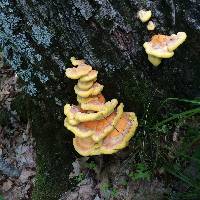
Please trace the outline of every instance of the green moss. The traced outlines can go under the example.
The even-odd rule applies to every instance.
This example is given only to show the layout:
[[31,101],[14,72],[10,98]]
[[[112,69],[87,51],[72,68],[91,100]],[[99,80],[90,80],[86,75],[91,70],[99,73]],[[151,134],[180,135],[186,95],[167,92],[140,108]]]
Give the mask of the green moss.
[[136,109],[137,113],[143,113],[145,108],[150,101],[152,101],[153,96],[152,95],[151,87],[151,83],[150,83],[146,81],[142,81],[137,83],[134,79],[134,81],[129,79],[124,81],[123,82],[123,88],[124,88],[123,92],[126,102],[128,102],[129,105],[127,106],[132,107],[132,110]]
[[72,161],[70,154],[72,154],[68,145],[68,152],[67,150],[67,146],[62,142],[68,140],[64,136],[62,131],[58,129],[55,132],[55,127],[52,127],[52,125],[47,125],[51,128],[44,128],[36,137],[37,147],[36,145],[37,151],[37,166],[36,171],[37,171],[35,187],[33,192],[32,199],[35,200],[43,199],[48,200],[57,199],[60,194],[68,189],[68,177],[69,167]]
[[[64,129],[62,121],[60,122],[52,116],[50,111],[46,108],[44,108],[45,112],[44,113],[36,106],[35,108],[33,103],[32,105],[32,112],[31,112],[33,128],[33,132],[36,142],[37,156],[36,165],[37,163],[36,172],[36,180],[34,189],[32,195],[32,200],[57,200],[60,194],[68,189],[68,180],[69,168],[73,160],[73,158],[70,134],[67,134],[65,129]],[[49,116],[44,114],[49,112]]]

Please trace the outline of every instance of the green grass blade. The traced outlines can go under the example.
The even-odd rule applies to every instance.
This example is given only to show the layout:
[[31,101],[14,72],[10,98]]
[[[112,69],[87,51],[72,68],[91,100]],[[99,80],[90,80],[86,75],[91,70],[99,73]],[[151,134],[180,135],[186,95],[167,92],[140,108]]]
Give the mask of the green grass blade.
[[152,129],[156,129],[156,128],[165,124],[173,120],[181,118],[185,118],[184,119],[192,116],[196,114],[200,113],[200,108],[196,108],[194,109],[193,109],[183,112],[176,114],[173,115],[173,116],[166,119],[160,122],[158,122],[155,126],[154,125]]
[[189,100],[185,99],[173,98],[168,98],[167,101],[164,102],[166,102],[172,100],[183,102],[190,103],[197,105],[200,105],[200,99],[196,100]]
[[191,179],[192,178],[190,178],[186,176],[182,173],[174,168],[173,169],[169,167],[170,168],[166,168],[166,172],[167,171],[184,182],[188,185],[196,189],[199,189],[199,186],[194,183]]

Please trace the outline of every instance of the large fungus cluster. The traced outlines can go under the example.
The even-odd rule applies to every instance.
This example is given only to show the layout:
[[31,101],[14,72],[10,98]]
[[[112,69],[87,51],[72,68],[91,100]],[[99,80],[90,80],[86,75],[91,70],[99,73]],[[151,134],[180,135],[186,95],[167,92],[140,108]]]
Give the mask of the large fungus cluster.
[[172,34],[171,36],[163,35],[154,35],[151,40],[150,42],[145,42],[143,46],[144,47],[146,52],[148,55],[148,59],[154,66],[158,66],[163,58],[171,58],[174,54],[174,50],[185,41],[187,36],[185,32],[179,32],[176,34]]
[[134,134],[138,124],[136,115],[132,112],[124,112],[123,109],[124,106],[122,102],[118,105],[118,99],[113,99],[110,101],[106,101],[103,95],[102,96],[103,85],[96,82],[98,73],[96,70],[92,70],[91,66],[86,64],[84,60],[77,60],[72,56],[71,61],[73,66],[76,67],[66,69],[66,76],[71,79],[78,79],[77,85],[75,85],[74,89],[77,96],[78,105],[74,105],[66,104],[64,107],[64,113],[66,116],[64,123],[65,127],[72,132],[76,136],[73,140],[73,144],[76,151],[83,156],[87,156],[103,154],[110,154],[114,153],[123,148],[127,146],[130,139]]

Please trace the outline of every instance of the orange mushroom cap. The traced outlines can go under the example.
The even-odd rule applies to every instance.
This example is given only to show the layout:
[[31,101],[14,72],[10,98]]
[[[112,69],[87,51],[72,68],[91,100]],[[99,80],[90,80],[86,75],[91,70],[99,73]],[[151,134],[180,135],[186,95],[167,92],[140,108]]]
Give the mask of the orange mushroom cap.
[[94,134],[92,135],[92,139],[97,142],[98,142],[104,138],[106,136],[112,131],[114,130],[116,125],[121,117],[123,113],[123,109],[124,105],[121,103],[115,111],[107,117],[103,119],[98,121],[95,130]]
[[105,103],[105,99],[103,95],[101,94],[98,95],[93,97],[94,98],[89,98],[87,102],[83,103],[80,104],[82,105],[80,105],[83,110],[99,111],[102,110]]
[[[134,134],[138,124],[137,119],[134,113],[124,113],[121,117],[116,126],[114,130],[109,133],[104,139],[97,142],[91,137],[81,138],[76,136],[73,140],[73,144],[77,152],[82,155],[85,156],[97,155],[102,154],[110,154],[114,153],[127,146],[130,139]],[[87,124],[89,128],[94,128],[98,126],[97,123],[89,123],[91,124]],[[112,117],[110,119],[112,122]],[[101,122],[103,122],[102,119]],[[102,127],[101,124],[100,127]]]
[[119,120],[122,115],[123,111],[123,104],[121,103],[118,107],[113,113],[106,117],[100,120],[96,120],[84,122],[79,123],[78,125],[74,125],[74,126],[68,123],[67,118],[64,125],[77,136],[81,138],[85,138],[86,137],[91,136],[94,141],[98,142],[102,139],[109,133],[113,130],[114,130],[115,126]]
[[90,111],[86,112],[79,112],[75,113],[75,119],[80,122],[84,122],[98,120],[102,119],[110,115],[115,109],[118,103],[117,99],[113,99],[110,101],[106,102],[102,108],[102,110],[97,112]]
[[75,149],[80,155],[85,156],[97,155],[101,154],[99,148],[100,144],[94,142],[91,137],[83,138],[75,137],[73,140],[73,144]]
[[124,113],[115,127],[115,129],[105,137],[100,148],[101,149],[101,153],[107,154],[111,154],[116,152],[121,149],[127,146],[130,139],[133,136],[138,125],[137,119],[135,114],[133,113]]
[[173,56],[174,54],[174,52],[173,52],[178,46],[184,42],[187,36],[185,32],[178,32],[177,34],[173,34],[169,36],[165,35],[158,34],[153,36],[150,42],[145,42],[143,45],[147,54],[150,55],[160,58],[169,58]]

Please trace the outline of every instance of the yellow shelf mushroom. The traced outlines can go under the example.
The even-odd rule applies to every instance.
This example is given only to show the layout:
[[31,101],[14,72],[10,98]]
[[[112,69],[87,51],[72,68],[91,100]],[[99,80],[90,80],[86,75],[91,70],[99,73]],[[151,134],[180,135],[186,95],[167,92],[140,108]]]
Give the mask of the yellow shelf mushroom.
[[[99,111],[103,109],[105,103],[105,99],[103,95],[101,94],[98,95],[92,98],[88,98],[88,100],[86,100],[80,104],[82,109],[84,110]],[[77,99],[78,102],[82,100],[79,99],[78,101],[78,98],[81,98],[79,97],[77,97]],[[85,97],[84,99],[86,99]]]
[[174,50],[186,40],[187,36],[185,32],[179,32],[176,34],[172,34],[171,36],[163,35],[154,35],[151,40],[150,42],[145,42],[143,45],[147,54],[148,54],[148,59],[154,66],[158,66],[163,58],[171,58],[174,54]]
[[117,124],[115,129],[110,133],[109,133],[103,141],[101,146],[100,148],[102,153],[107,154],[111,154],[116,152],[121,149],[125,148],[128,144],[129,141],[134,134],[137,126],[138,126],[138,124],[136,116],[134,113],[124,113]]
[[93,85],[96,80],[96,79],[92,81],[83,82],[79,80],[78,81],[77,85],[78,87],[79,88],[81,89],[79,90],[89,90]]
[[156,57],[152,55],[149,54],[148,56],[148,60],[155,66],[157,66],[161,63],[162,59],[158,57]]
[[119,102],[115,99],[112,100],[107,102],[106,102],[103,107],[102,110],[101,110],[97,112],[93,112],[85,113],[79,112],[75,113],[75,120],[79,121],[80,122],[84,122],[88,121],[99,120],[104,118],[110,115],[114,110],[118,103]]
[[75,118],[75,113],[79,112],[80,110],[81,109],[77,106],[72,105],[72,107],[70,104],[66,104],[64,107],[64,113],[67,117],[68,121],[71,125],[77,125],[79,123]]
[[92,69],[92,67],[90,65],[83,64],[79,65],[76,69],[76,67],[66,69],[66,73],[65,71],[66,76],[72,79],[78,79],[83,76],[88,74]]
[[73,66],[77,66],[85,63],[85,60],[77,60],[75,57],[71,57],[70,60],[71,61]]
[[69,130],[73,133],[78,137],[83,138],[91,136],[91,137],[95,142],[99,142],[101,140],[109,133],[114,130],[115,126],[119,120],[123,113],[123,104],[120,104],[117,109],[117,110],[107,117],[103,118],[100,120],[94,120],[90,121],[82,122],[77,125],[71,125],[65,118],[65,124]]
[[86,138],[82,138],[76,137],[73,140],[73,144],[75,149],[80,155],[85,156],[89,156],[102,154],[101,153],[99,148],[100,144],[94,142],[91,137]]
[[152,31],[156,28],[154,27],[156,27],[154,22],[153,21],[149,21],[147,25],[147,30]]
[[91,70],[88,74],[80,78],[80,81],[83,82],[92,81],[96,79],[98,74],[98,71],[94,70]]
[[137,15],[140,20],[144,23],[148,21],[151,17],[152,15],[152,13],[149,9],[149,11],[143,10],[139,10],[141,11],[138,11]]
[[114,153],[123,148],[127,146],[130,139],[135,133],[135,131],[138,125],[137,120],[135,113],[127,113],[122,110],[124,106],[122,102],[117,108],[118,102],[117,98],[110,101],[106,101],[103,95],[102,96],[103,85],[96,82],[98,72],[96,70],[92,70],[92,66],[85,64],[85,60],[76,60],[73,56],[71,59],[72,65],[77,66],[77,67],[70,68],[66,69],[66,77],[73,79],[78,79],[78,83],[74,88],[77,98],[79,105],[74,105],[66,104],[64,107],[64,113],[66,117],[64,121],[64,126],[74,134],[73,144],[75,149],[80,155],[84,156],[88,156],[104,154],[110,154]]
[[101,103],[105,103],[105,98],[104,97],[100,92],[100,94],[96,96],[92,96],[87,98],[82,97],[78,95],[77,94],[77,99],[78,103],[82,106],[82,104],[87,103],[93,101],[99,101]]
[[75,85],[74,89],[76,94],[80,96],[85,98],[91,96],[95,96],[99,94],[100,94],[103,89],[103,85],[102,85],[98,83],[94,83],[91,88],[90,88],[87,90],[82,90],[77,86],[79,85]]

